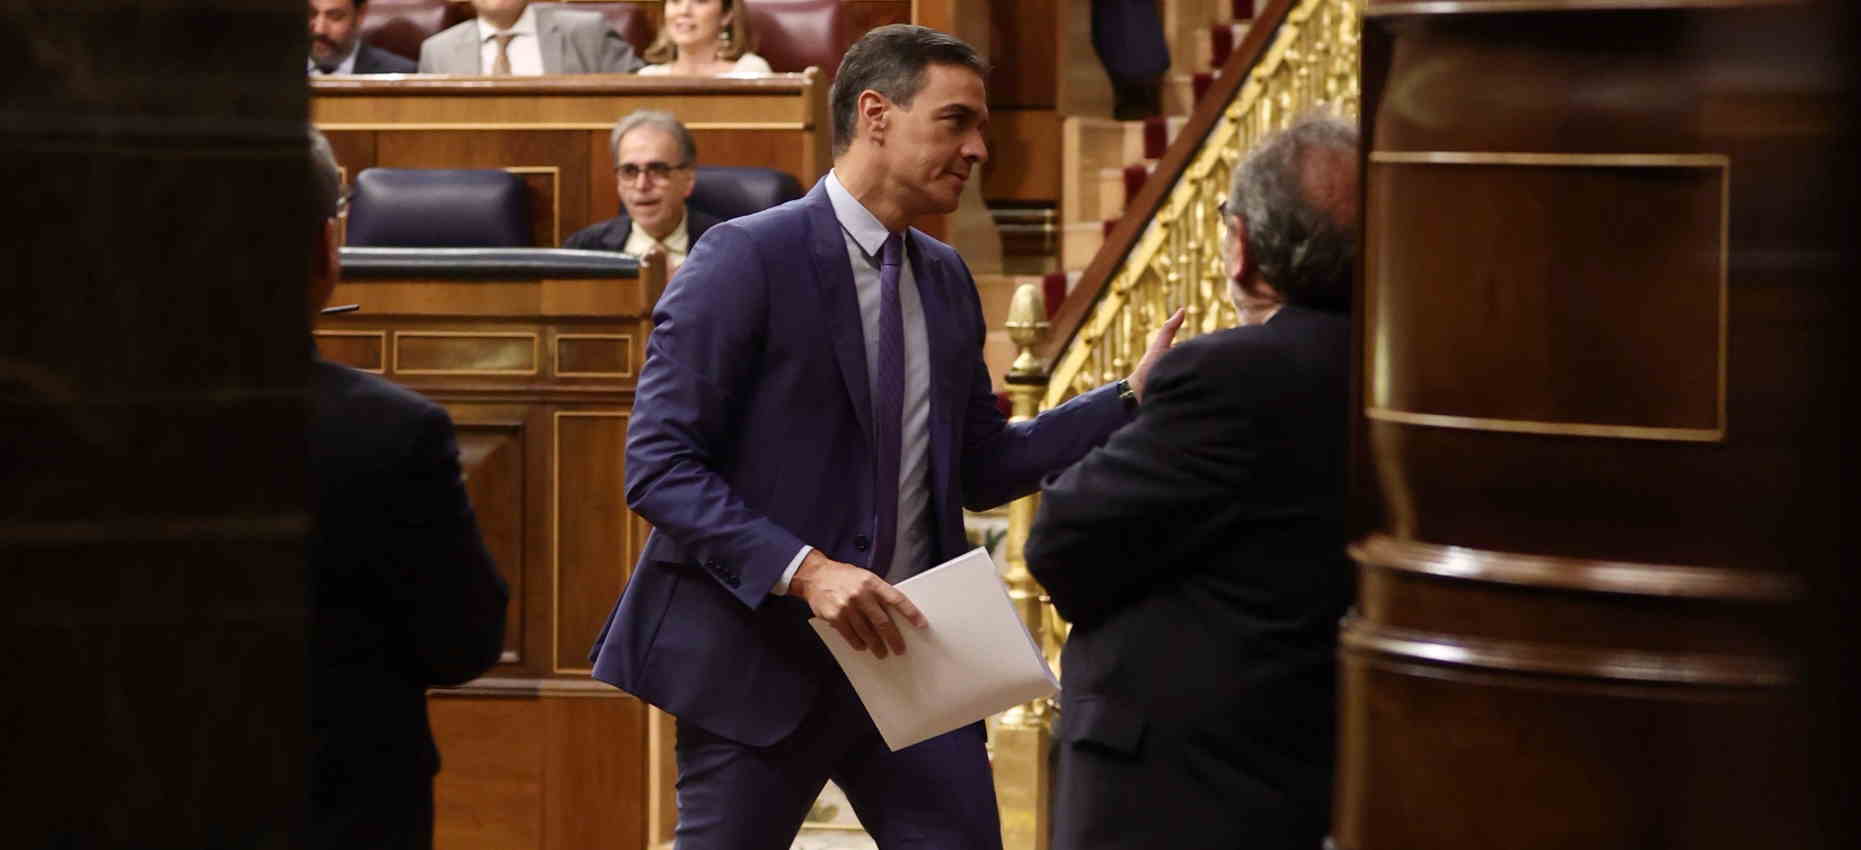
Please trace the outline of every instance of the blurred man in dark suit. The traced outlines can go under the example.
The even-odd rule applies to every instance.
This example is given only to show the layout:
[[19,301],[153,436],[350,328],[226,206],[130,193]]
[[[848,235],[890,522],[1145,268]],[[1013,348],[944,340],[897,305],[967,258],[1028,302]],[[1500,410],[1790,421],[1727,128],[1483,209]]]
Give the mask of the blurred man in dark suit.
[[1063,850],[1191,846],[1317,850],[1328,828],[1332,773],[1336,625],[1353,596],[1343,528],[1351,339],[1349,300],[1359,221],[1357,134],[1343,123],[1322,119],[1301,124],[1265,142],[1241,164],[1220,214],[1230,293],[1244,324],[1179,344],[1155,365],[1137,420],[1047,484],[1026,551],[1029,566],[1073,628],[1063,652],[1064,687],[1057,753],[1054,847]]
[[[314,510],[309,550],[313,608],[311,632],[312,807],[310,848],[428,848],[432,845],[433,778],[440,764],[427,719],[426,688],[465,682],[493,666],[501,652],[508,589],[482,543],[462,482],[452,423],[443,407],[381,378],[314,358],[310,378],[311,408],[308,443]],[[311,311],[327,302],[339,273],[335,238],[341,179],[328,142],[312,130],[312,193],[318,214],[312,232]]]
[[309,0],[309,32],[311,43],[307,70],[311,75],[338,74],[403,74],[415,72],[416,63],[392,52],[367,45],[359,36],[361,14],[367,0]]
[[564,242],[564,248],[609,251],[641,256],[654,251],[666,253],[668,272],[676,270],[701,235],[721,219],[686,204],[695,187],[697,147],[689,131],[670,113],[654,110],[637,110],[618,120],[610,135],[618,192],[624,211],[622,215],[582,228]]

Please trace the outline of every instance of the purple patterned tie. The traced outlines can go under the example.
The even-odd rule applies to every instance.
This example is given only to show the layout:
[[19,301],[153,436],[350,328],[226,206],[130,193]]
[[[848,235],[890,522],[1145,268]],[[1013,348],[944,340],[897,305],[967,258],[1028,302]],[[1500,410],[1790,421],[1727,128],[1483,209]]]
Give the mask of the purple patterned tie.
[[903,249],[902,236],[895,234],[888,237],[881,249],[879,339],[873,412],[875,432],[876,464],[876,506],[878,526],[876,531],[872,571],[882,576],[889,572],[896,547],[904,382],[904,334],[899,290]]

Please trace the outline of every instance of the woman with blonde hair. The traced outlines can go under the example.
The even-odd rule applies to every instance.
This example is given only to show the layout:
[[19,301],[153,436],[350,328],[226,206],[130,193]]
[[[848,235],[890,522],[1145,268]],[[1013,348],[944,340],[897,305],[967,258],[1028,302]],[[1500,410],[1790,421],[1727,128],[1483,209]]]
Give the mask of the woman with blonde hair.
[[743,0],[666,0],[664,4],[664,22],[656,39],[643,55],[651,63],[637,72],[644,75],[709,76],[746,73],[768,73],[772,70],[764,59],[753,52],[754,40]]

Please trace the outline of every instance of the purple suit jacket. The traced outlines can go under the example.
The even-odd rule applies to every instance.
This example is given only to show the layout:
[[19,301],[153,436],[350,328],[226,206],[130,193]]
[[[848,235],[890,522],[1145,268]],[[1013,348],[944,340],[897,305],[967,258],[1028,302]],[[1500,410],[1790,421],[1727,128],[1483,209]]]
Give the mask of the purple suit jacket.
[[[823,184],[799,200],[712,227],[699,241],[657,305],[629,428],[625,475],[629,506],[654,525],[631,579],[591,651],[595,676],[712,733],[757,747],[777,742],[797,727],[826,676],[843,676],[809,625],[810,609],[799,599],[768,594],[804,542],[836,560],[869,567],[876,524],[871,400],[855,286],[843,236]],[[1029,422],[1010,424],[998,412],[981,352],[986,330],[973,280],[955,250],[913,229],[907,244],[923,306],[931,374],[929,438],[933,559],[947,559],[966,549],[961,508],[989,508],[1033,491],[1042,477],[1077,460],[1129,419],[1111,386],[1092,391]]]

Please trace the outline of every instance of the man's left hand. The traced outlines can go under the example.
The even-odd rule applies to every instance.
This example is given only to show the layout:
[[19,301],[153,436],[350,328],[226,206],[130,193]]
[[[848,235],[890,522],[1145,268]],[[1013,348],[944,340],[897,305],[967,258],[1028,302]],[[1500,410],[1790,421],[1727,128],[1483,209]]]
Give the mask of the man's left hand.
[[1149,372],[1159,358],[1172,346],[1174,338],[1186,315],[1185,308],[1178,308],[1153,335],[1146,351],[1127,380],[1127,384],[1141,404],[1145,391],[1145,384]]

